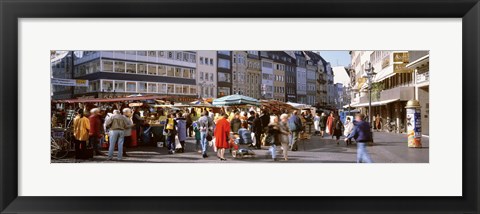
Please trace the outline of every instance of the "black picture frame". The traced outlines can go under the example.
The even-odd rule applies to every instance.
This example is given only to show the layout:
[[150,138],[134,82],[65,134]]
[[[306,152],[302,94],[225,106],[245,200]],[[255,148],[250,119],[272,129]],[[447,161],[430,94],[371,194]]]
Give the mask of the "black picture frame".
[[[129,0],[110,1],[106,0],[0,0],[1,27],[0,60],[1,69],[0,76],[1,85],[0,138],[0,209],[1,213],[152,213],[316,213],[479,213],[479,139],[479,94],[479,24],[480,6],[477,0],[285,0],[145,0],[141,1]],[[18,33],[18,18],[102,18],[167,17],[210,17],[214,18],[247,17],[283,17],[287,18],[310,17],[323,17],[420,18],[428,17],[435,18],[462,18],[462,33],[463,65],[457,69],[462,70],[463,94],[462,112],[463,123],[462,142],[449,142],[453,146],[463,142],[463,197],[19,197],[17,189],[18,183],[18,150],[17,146],[18,120]],[[455,113],[455,104],[443,108],[451,113]],[[341,188],[342,184],[332,184]]]

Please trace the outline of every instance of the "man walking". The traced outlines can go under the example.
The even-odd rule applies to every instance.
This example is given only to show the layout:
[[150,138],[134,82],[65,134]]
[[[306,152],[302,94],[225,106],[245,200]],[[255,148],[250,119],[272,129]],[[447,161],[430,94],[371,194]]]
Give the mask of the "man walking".
[[109,144],[108,160],[111,160],[113,158],[113,154],[115,146],[118,140],[118,143],[117,148],[118,146],[117,160],[122,160],[123,149],[124,139],[124,131],[127,127],[127,118],[122,115],[121,115],[119,110],[114,110],[112,116],[108,118],[105,124],[106,127],[110,129],[109,136],[109,140],[110,146]]
[[208,116],[208,112],[204,111],[202,115],[197,122],[198,127],[199,125],[200,135],[200,141],[202,149],[202,156],[203,158],[207,158],[209,156],[207,155],[208,143],[207,136],[209,131],[211,131],[212,127],[213,124],[211,122],[209,117]]
[[95,155],[99,155],[104,156],[106,155],[100,151],[100,148],[99,141],[103,136],[101,133],[102,128],[103,130],[102,123],[100,117],[101,116],[100,109],[98,108],[92,108],[90,112],[91,114],[89,118],[90,125],[89,134],[89,141],[93,148]]
[[288,123],[290,130],[292,133],[293,141],[292,139],[291,151],[297,151],[298,149],[298,142],[300,134],[300,133],[302,130],[303,125],[299,117],[298,116],[298,111],[295,110],[292,114],[288,121]]
[[256,149],[261,149],[261,135],[263,132],[263,127],[262,122],[259,116],[259,114],[255,113],[254,112],[254,116],[255,116],[252,123],[252,126],[251,130],[254,134],[255,138],[255,145]]
[[345,140],[347,142],[352,138],[356,139],[357,149],[357,163],[371,163],[372,161],[366,149],[366,144],[373,141],[372,136],[371,128],[369,123],[364,121],[365,117],[365,115],[360,113],[355,116],[355,120],[354,124],[355,126],[352,131]]

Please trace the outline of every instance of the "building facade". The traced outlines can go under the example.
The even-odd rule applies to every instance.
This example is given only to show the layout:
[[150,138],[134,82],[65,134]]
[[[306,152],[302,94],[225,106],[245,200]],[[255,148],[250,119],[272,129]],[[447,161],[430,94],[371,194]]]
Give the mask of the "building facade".
[[334,108],[335,104],[335,102],[336,92],[334,82],[334,74],[330,63],[328,62],[326,62],[325,71],[327,79],[327,87],[326,85],[327,91],[327,107],[330,108]]
[[217,96],[217,55],[216,51],[197,51],[197,58],[196,62],[197,66],[197,72],[196,79],[198,88],[197,91],[199,97],[204,98],[216,98]]
[[217,51],[217,97],[220,97],[230,95],[233,93],[232,88],[232,52],[230,51]]
[[300,103],[307,103],[307,82],[306,63],[306,59],[303,53],[303,51],[295,51],[296,65],[296,69],[297,89],[297,102]]
[[[73,52],[69,52],[63,51],[65,52],[53,53],[51,60],[51,78],[68,79],[73,79],[73,60],[74,56]],[[68,99],[73,97],[73,92],[74,88],[71,86],[51,85],[51,95],[52,99]]]
[[247,83],[249,87],[247,87],[246,91],[246,95],[252,97],[256,99],[261,99],[261,84],[262,80],[261,63],[259,55],[259,51],[247,51],[247,74],[246,83]]
[[297,101],[297,82],[296,69],[296,65],[295,54],[287,52],[283,52],[285,53],[286,60],[287,58],[285,65],[285,101],[288,102],[292,102],[296,103]]
[[192,97],[198,97],[196,79],[196,53],[191,51],[84,51],[83,57],[75,59],[74,78],[89,80],[89,87],[75,87],[74,94],[75,97],[97,97],[102,98],[123,97],[134,94],[139,94],[143,95],[150,94],[173,95]]
[[419,101],[421,108],[421,116],[422,134],[429,135],[429,51],[409,51],[409,62],[406,67],[413,70],[415,85],[415,99]]
[[233,90],[233,94],[238,94],[247,95],[246,90],[250,86],[246,84],[247,70],[248,65],[247,64],[247,52],[245,51],[233,51],[233,67],[232,65],[233,80],[232,84]]
[[273,60],[269,58],[268,52],[266,51],[260,51],[261,68],[262,72],[262,83],[261,87],[262,93],[262,99],[274,99],[274,81],[273,64]]

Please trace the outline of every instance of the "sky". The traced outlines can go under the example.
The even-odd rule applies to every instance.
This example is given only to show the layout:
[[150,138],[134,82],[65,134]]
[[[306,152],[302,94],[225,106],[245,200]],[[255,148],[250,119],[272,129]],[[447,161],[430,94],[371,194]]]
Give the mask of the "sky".
[[351,57],[349,53],[349,51],[320,51],[320,54],[328,63],[329,61],[332,67],[339,66],[349,66],[347,65],[351,64]]

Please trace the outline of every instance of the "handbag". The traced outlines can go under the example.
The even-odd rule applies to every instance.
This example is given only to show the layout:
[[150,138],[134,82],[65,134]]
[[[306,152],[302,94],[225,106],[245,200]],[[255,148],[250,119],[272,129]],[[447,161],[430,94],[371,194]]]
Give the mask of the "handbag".
[[175,149],[181,149],[182,147],[178,138],[177,136],[175,139]]

